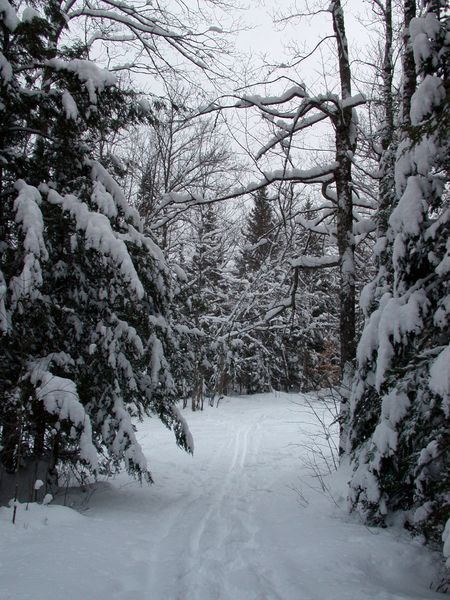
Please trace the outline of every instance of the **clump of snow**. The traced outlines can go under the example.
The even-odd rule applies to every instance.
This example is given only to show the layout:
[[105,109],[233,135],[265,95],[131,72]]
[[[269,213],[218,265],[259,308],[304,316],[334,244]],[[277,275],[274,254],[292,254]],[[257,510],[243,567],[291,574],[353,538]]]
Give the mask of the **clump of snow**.
[[[395,453],[397,447],[398,435],[387,420],[382,420],[377,426],[373,435],[373,441],[378,451],[381,456],[389,456]],[[378,463],[378,459],[376,458],[376,462]],[[372,464],[375,460],[371,460]]]
[[450,318],[450,294],[443,298],[438,307],[434,315],[433,321],[436,326],[444,330],[448,326]]
[[438,444],[436,440],[432,440],[432,441],[428,443],[426,447],[421,450],[418,461],[418,465],[421,466],[425,465],[429,463],[438,456],[439,452],[439,448]]
[[75,219],[77,229],[84,232],[86,239],[86,247],[95,249],[100,253],[111,258],[124,279],[129,283],[131,289],[140,300],[144,295],[144,289],[135,268],[125,243],[119,237],[112,228],[109,220],[105,215],[90,211],[88,205],[73,195],[62,196],[55,190],[48,190],[48,201],[52,204],[59,205]]
[[73,59],[68,61],[56,58],[45,61],[46,65],[56,70],[62,70],[74,73],[85,86],[88,92],[90,101],[93,105],[97,104],[97,93],[102,92],[105,88],[116,84],[116,76],[108,70],[97,67],[91,60]]
[[19,19],[15,10],[8,0],[0,0],[0,16],[6,28],[13,32],[19,24]]
[[174,405],[171,409],[174,415],[177,422],[181,425],[184,435],[186,441],[186,445],[190,453],[193,454],[194,452],[194,439],[187,422],[178,407]]
[[8,318],[6,308],[5,299],[6,301],[7,287],[6,282],[2,271],[0,269],[0,330],[4,333],[8,332],[9,327]]
[[428,60],[429,60],[432,55],[431,41],[434,40],[440,31],[440,23],[436,14],[429,12],[423,17],[417,17],[412,19],[409,25],[409,30],[412,42],[414,58],[416,65],[416,69],[420,72],[422,64]]
[[447,240],[446,247],[446,251],[444,255],[444,256],[440,262],[436,267],[435,270],[438,275],[443,276],[449,273],[450,273],[450,240]]
[[42,18],[40,14],[37,10],[30,6],[27,6],[24,10],[21,16],[21,18],[22,22],[27,23],[31,22],[33,19],[38,18],[38,19]]
[[450,417],[450,344],[444,348],[433,362],[430,368],[430,376],[429,383],[430,389],[443,398],[443,408],[448,416]]
[[411,121],[413,125],[418,125],[426,116],[430,114],[435,107],[440,106],[445,99],[446,95],[444,83],[438,76],[427,75],[420,83],[416,91],[411,98],[411,109],[410,113],[411,117]]
[[394,354],[394,345],[401,342],[406,334],[420,331],[423,325],[422,315],[426,313],[429,303],[425,292],[422,288],[411,293],[409,297],[393,298],[388,299],[385,303],[379,317],[377,336],[378,336],[378,352],[375,377],[377,390],[379,390],[384,380],[384,374],[391,364],[391,360]]
[[11,65],[2,52],[0,50],[0,76],[3,80],[6,84],[7,83],[12,80],[13,72]]
[[109,218],[114,218],[118,216],[118,212],[116,204],[113,197],[105,188],[101,181],[93,181],[93,190],[91,198],[102,214]]
[[292,266],[292,267],[309,268],[316,269],[314,268],[329,267],[333,267],[339,265],[339,257],[334,255],[317,257],[304,255],[290,261]]
[[411,403],[406,393],[392,389],[387,395],[383,397],[382,404],[382,415],[384,419],[388,420],[391,426],[394,427],[405,417],[411,404]]
[[44,239],[44,226],[42,213],[39,207],[42,201],[41,195],[38,189],[25,183],[23,180],[16,181],[15,188],[20,192],[14,203],[15,217],[15,221],[20,225],[25,237],[23,243],[25,251],[45,260],[49,258]]
[[43,281],[40,261],[48,261],[48,253],[44,238],[44,224],[40,206],[42,199],[38,189],[26,184],[22,179],[14,184],[19,193],[14,203],[15,217],[16,222],[20,227],[24,236],[23,245],[26,254],[23,260],[22,272],[11,280],[10,284],[11,296],[11,302],[14,307],[22,297],[29,296],[33,298],[41,297],[39,290]]
[[64,110],[67,118],[69,119],[76,120],[78,117],[78,109],[75,101],[72,95],[66,90],[62,95],[62,101]]
[[443,543],[444,541],[443,551],[444,557],[447,559],[446,562],[447,567],[450,568],[450,518],[449,518],[446,523],[446,524],[443,535]]
[[423,182],[421,177],[415,176],[409,176],[407,182],[406,187],[398,203],[390,217],[389,222],[394,231],[402,231],[407,235],[418,235],[420,231],[420,225],[423,221],[425,212],[427,208],[422,188]]
[[48,371],[42,369],[42,365],[38,365],[31,368],[30,379],[31,383],[35,386],[36,392],[36,399],[42,402],[47,413],[57,416],[58,420],[63,421],[69,421],[79,432],[80,457],[88,463],[89,463],[94,471],[98,469],[98,459],[97,452],[92,437],[92,428],[90,419],[79,399],[75,383],[70,379],[59,377]]
[[122,189],[108,171],[97,161],[88,161],[88,164],[92,167],[91,176],[93,181],[101,184],[104,188],[96,188],[98,194],[100,193],[100,189],[104,189],[105,193],[109,194],[109,198],[104,200],[110,212],[111,216],[115,216],[114,212],[109,203],[112,198],[117,207],[124,215],[126,220],[133,224],[138,229],[142,227],[138,211],[134,208],[130,206],[126,199]]

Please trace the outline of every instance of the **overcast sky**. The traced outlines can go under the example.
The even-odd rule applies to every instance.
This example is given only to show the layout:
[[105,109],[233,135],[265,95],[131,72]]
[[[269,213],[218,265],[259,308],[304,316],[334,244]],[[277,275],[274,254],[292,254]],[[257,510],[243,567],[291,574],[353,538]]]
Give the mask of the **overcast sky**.
[[[281,0],[277,3],[273,0],[248,0],[249,10],[242,12],[242,22],[252,29],[240,33],[237,38],[237,50],[250,53],[254,56],[256,63],[259,56],[265,56],[266,60],[272,64],[289,63],[294,55],[294,44],[300,48],[304,46],[305,50],[310,51],[321,38],[332,33],[331,15],[325,13],[309,18],[296,19],[282,24],[273,23],[277,13],[283,12],[288,14],[289,8],[292,4],[292,0]],[[344,0],[345,17],[351,57],[357,56],[368,41],[368,33],[358,21],[358,17],[362,17],[367,11],[369,4],[367,0]],[[298,74],[309,86],[322,85],[323,74],[322,59],[326,62],[327,55],[331,52],[335,52],[335,42],[331,40],[328,47],[323,44],[318,52],[298,69]],[[297,0],[297,9],[303,9],[305,4],[304,0]],[[335,60],[329,64],[329,69],[335,69]],[[321,4],[326,7],[327,0]],[[310,1],[310,5],[315,3]]]

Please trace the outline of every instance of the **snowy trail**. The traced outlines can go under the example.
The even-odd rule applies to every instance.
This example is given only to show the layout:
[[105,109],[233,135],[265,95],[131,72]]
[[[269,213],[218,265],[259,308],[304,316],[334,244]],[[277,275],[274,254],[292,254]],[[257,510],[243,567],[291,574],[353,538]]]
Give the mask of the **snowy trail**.
[[[186,414],[197,445],[193,459],[176,448],[171,435],[154,419],[141,424],[138,435],[152,467],[156,485],[141,487],[123,474],[111,483],[100,484],[91,496],[75,495],[70,498],[84,509],[81,515],[62,506],[31,507],[29,511],[21,511],[15,528],[9,523],[9,509],[0,509],[0,600],[412,600],[444,599],[427,588],[433,574],[433,557],[419,545],[408,540],[401,532],[369,530],[350,517],[323,495],[309,488],[316,483],[302,463],[310,437],[316,427],[310,420],[301,397],[284,394],[270,394],[245,398],[224,399],[218,409],[208,409],[202,414]],[[339,479],[335,477],[335,499],[339,502]]]

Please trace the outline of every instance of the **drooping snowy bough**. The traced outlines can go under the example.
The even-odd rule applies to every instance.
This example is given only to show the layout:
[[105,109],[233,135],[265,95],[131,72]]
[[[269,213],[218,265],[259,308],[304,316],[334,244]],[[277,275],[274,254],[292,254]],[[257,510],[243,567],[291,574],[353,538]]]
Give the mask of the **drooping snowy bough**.
[[358,368],[351,399],[351,422],[349,449],[353,457],[354,471],[350,486],[350,503],[369,523],[388,524],[400,516],[404,525],[430,543],[440,546],[444,540],[444,554],[450,559],[450,443],[449,428],[450,418],[449,273],[450,267],[448,190],[449,170],[450,90],[448,76],[450,50],[449,17],[437,2],[428,2],[423,16],[414,17],[414,2],[405,1],[405,18],[408,35],[403,66],[403,80],[405,88],[415,93],[404,93],[402,138],[398,148],[395,169],[396,204],[392,207],[385,237],[378,242],[378,249],[386,257],[374,282],[365,288],[362,302],[366,315],[366,324],[357,350]]

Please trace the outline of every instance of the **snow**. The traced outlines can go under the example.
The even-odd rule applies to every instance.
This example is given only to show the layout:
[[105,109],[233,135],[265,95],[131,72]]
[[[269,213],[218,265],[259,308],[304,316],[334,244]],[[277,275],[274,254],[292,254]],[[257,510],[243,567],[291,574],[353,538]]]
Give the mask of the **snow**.
[[7,333],[9,327],[5,302],[6,298],[7,291],[7,287],[5,279],[2,271],[0,269],[0,331],[3,333]]
[[264,106],[274,104],[282,104],[291,100],[295,97],[300,98],[306,98],[305,87],[296,85],[291,87],[279,96],[244,95],[241,100],[234,105],[239,108],[253,106],[251,105]]
[[[90,211],[86,203],[82,202],[75,196],[70,194],[62,196],[55,190],[48,190],[48,201],[52,204],[59,205],[75,219],[77,229],[84,232],[86,239],[86,248],[93,248],[102,254],[110,257],[125,280],[129,283],[130,287],[140,300],[144,295],[144,289],[132,261],[125,243],[121,240],[113,229],[107,216]],[[94,194],[98,194],[99,188],[95,187]]]
[[[48,253],[45,243],[43,217],[40,208],[41,196],[37,188],[26,184],[22,179],[15,183],[15,188],[19,193],[14,202],[15,220],[20,227],[23,235],[23,247],[26,253],[24,258],[22,272],[10,281],[11,299],[13,307],[24,296],[39,297],[39,289],[42,284],[42,272],[40,262],[48,260]],[[5,306],[4,302],[5,294],[3,289],[4,277],[2,276],[0,283],[0,309],[4,315]],[[2,318],[2,328],[6,327],[3,315]]]
[[[428,586],[436,572],[437,558],[399,529],[384,530],[365,527],[343,509],[348,469],[324,478],[325,494],[307,461],[312,436],[320,433],[302,396],[276,393],[247,397],[222,398],[218,408],[208,408],[202,413],[183,412],[197,445],[193,457],[176,448],[171,433],[156,419],[149,419],[138,426],[137,438],[151,462],[156,484],[143,487],[123,474],[82,491],[66,490],[47,506],[17,504],[16,526],[11,523],[12,507],[0,508],[0,575],[2,600],[211,600],[442,600],[443,596],[430,590]],[[445,551],[450,554],[450,524],[446,528]],[[66,501],[82,513],[59,505]]]
[[405,190],[396,207],[390,216],[389,223],[392,228],[396,231],[401,231],[412,236],[419,234],[421,224],[423,221],[427,206],[424,198],[424,194],[422,189],[423,179],[418,176],[410,176],[407,181]]
[[62,101],[65,112],[68,119],[76,120],[78,116],[78,109],[75,101],[72,95],[66,90],[62,95]]
[[442,397],[444,401],[443,406],[447,416],[450,416],[450,344],[444,348],[433,362],[430,368],[430,376],[429,385],[431,390]]
[[14,9],[8,0],[0,0],[0,16],[2,19],[4,24],[10,31],[14,31],[19,23],[19,19]]
[[[378,352],[375,377],[377,390],[380,390],[386,371],[390,366],[394,351],[393,344],[400,343],[408,333],[419,333],[423,324],[422,316],[428,309],[428,300],[424,291],[419,289],[411,293],[408,297],[384,299],[380,306],[380,313],[377,317],[378,332],[377,337],[373,339],[373,330],[371,326],[369,336],[378,346]],[[362,335],[361,340],[363,348],[367,348],[366,336]],[[360,354],[358,349],[358,358],[365,354]],[[366,354],[367,349],[361,351]]]
[[317,268],[336,267],[339,263],[339,257],[332,255],[326,255],[318,257],[304,255],[290,261],[292,267],[309,268],[313,269]]
[[[109,201],[113,200],[117,207],[124,215],[127,220],[136,227],[141,227],[141,220],[136,209],[130,205],[125,197],[123,190],[107,170],[98,162],[90,159],[87,163],[91,168],[91,176],[93,181],[104,186],[101,188],[104,192],[109,194],[108,201],[105,200],[107,206],[109,207]],[[109,208],[110,212],[105,214],[108,216],[116,216],[117,213]],[[98,196],[100,188],[96,188]],[[99,202],[98,197],[95,202]]]
[[13,75],[13,71],[11,65],[2,52],[0,52],[0,75],[4,82],[7,83],[11,80]]
[[413,125],[417,125],[427,116],[431,113],[434,108],[440,106],[446,97],[445,87],[443,81],[438,77],[430,75],[426,75],[419,85],[416,91],[411,98],[411,121]]
[[33,19],[38,18],[38,19],[42,18],[39,12],[33,8],[29,6],[27,6],[24,10],[21,16],[21,18],[22,22],[27,23],[31,22]]
[[[98,468],[98,460],[97,451],[92,440],[92,426],[89,417],[79,399],[75,383],[70,379],[59,377],[37,365],[32,368],[30,379],[36,390],[36,400],[41,401],[47,413],[57,416],[58,421],[68,421],[81,430],[79,437],[80,453],[80,457],[91,465],[94,471]],[[78,437],[76,431],[74,437]]]
[[444,549],[444,555],[447,559],[446,564],[450,569],[450,518],[449,518],[446,524],[443,535]]
[[14,185],[19,193],[14,203],[15,217],[16,223],[20,224],[22,231],[25,236],[23,246],[25,251],[45,260],[49,258],[44,239],[44,228],[43,217],[39,206],[42,200],[39,191],[34,187],[27,184],[21,179]]
[[424,17],[413,18],[409,24],[409,28],[412,41],[413,52],[417,70],[420,71],[423,63],[427,61],[431,57],[432,53],[431,44],[430,40],[434,40],[439,33],[440,29],[440,21],[434,13],[429,13]]
[[105,69],[98,67],[90,60],[74,59],[67,61],[60,59],[54,58],[44,61],[46,65],[57,70],[64,70],[74,73],[85,86],[88,92],[90,101],[93,105],[97,104],[97,92],[103,91],[106,87],[116,85],[116,75]]

